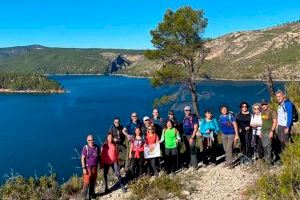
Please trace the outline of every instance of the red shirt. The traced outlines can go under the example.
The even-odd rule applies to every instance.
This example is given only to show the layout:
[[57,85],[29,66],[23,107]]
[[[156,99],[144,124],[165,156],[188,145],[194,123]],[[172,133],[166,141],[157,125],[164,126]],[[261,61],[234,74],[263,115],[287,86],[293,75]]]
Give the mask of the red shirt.
[[146,136],[145,140],[145,144],[149,145],[156,144],[158,140],[158,136],[155,134],[149,134],[149,132]]
[[104,164],[113,164],[117,162],[118,162],[118,151],[116,145],[112,143],[107,143],[102,146],[101,153],[101,162],[102,166]]

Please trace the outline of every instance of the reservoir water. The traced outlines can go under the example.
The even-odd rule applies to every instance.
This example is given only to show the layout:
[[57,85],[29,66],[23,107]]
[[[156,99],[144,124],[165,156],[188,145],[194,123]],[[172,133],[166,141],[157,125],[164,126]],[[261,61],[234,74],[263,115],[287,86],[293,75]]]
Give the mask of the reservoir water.
[[[93,134],[101,139],[105,134],[115,116],[119,116],[123,124],[127,123],[131,112],[136,111],[141,118],[152,113],[153,99],[174,90],[176,86],[156,89],[152,88],[148,79],[104,76],[56,76],[51,78],[59,81],[69,92],[62,94],[0,94],[0,182],[4,181],[4,176],[12,171],[27,176],[48,174],[50,164],[57,174],[60,180],[66,179],[73,174],[80,174],[78,155],[75,150],[80,152],[87,134]],[[262,99],[268,99],[265,83],[259,82],[208,81],[199,82],[198,88],[201,94],[200,108],[202,112],[207,108],[212,109],[218,117],[218,107],[224,103],[230,106],[232,111],[238,111],[239,103],[244,100],[253,103]],[[169,106],[160,109],[161,115],[165,117]],[[178,119],[182,117],[183,112],[177,111]],[[283,87],[278,82],[276,87]],[[182,99],[182,107],[184,103],[185,99]]]

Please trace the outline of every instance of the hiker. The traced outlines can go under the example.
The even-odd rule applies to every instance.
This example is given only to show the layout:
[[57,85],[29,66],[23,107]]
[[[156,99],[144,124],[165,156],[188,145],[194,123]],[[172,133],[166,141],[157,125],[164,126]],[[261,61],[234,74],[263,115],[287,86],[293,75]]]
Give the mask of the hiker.
[[172,120],[167,120],[165,127],[163,130],[162,136],[160,140],[160,143],[163,143],[164,141],[166,160],[165,158],[166,163],[166,167],[167,173],[171,173],[172,176],[175,175],[175,171],[177,170],[178,166],[178,158],[177,160],[178,154],[177,145],[180,140],[180,136],[178,131],[174,126],[174,124]]
[[83,182],[82,197],[86,199],[87,193],[88,190],[89,192],[89,198],[94,198],[95,196],[95,185],[97,177],[97,173],[98,165],[100,161],[100,150],[98,146],[94,143],[94,139],[92,135],[88,135],[87,138],[87,145],[84,146],[82,150],[81,157],[81,164],[83,171]]
[[111,126],[108,131],[110,133],[112,133],[114,140],[115,144],[117,145],[117,149],[119,153],[119,162],[120,168],[125,167],[126,153],[126,147],[127,149],[125,142],[125,136],[123,132],[122,133],[123,127],[120,123],[120,119],[117,117],[115,117]]
[[131,115],[131,119],[125,126],[122,131],[125,136],[129,139],[135,134],[135,128],[139,127],[140,129],[142,125],[142,123],[138,118],[138,116],[136,112],[133,112]]
[[267,164],[270,165],[272,164],[272,139],[274,136],[275,130],[277,126],[277,112],[270,109],[268,102],[263,100],[261,103],[262,108],[262,112],[261,116],[262,120],[261,135],[261,143],[262,143],[264,159]]
[[222,133],[222,138],[223,148],[225,152],[225,163],[224,167],[228,167],[232,168],[233,166],[233,153],[232,155],[233,144],[235,141],[236,143],[239,138],[238,135],[238,129],[237,124],[235,118],[231,112],[230,114],[228,107],[226,106],[221,106],[220,110],[221,114],[219,118],[220,129]]
[[212,165],[216,165],[217,142],[217,135],[220,131],[220,129],[217,121],[213,116],[211,111],[207,110],[205,112],[205,118],[201,119],[200,122],[200,126],[199,130],[201,138],[202,138],[203,146],[203,153],[202,151],[203,159],[203,166],[207,166],[210,162]]
[[137,127],[140,128],[142,127],[142,123],[138,118],[138,116],[136,112],[134,112],[131,114],[131,118],[130,120],[125,126],[122,131],[122,132],[126,137],[127,138],[126,143],[127,150],[126,151],[125,171],[128,173],[129,171],[129,162],[128,158],[130,147],[130,141],[132,140],[135,133],[135,130]]
[[[157,134],[155,132],[155,127],[153,126],[149,126],[147,132],[145,139],[145,146],[149,146],[149,148],[153,148],[156,146],[154,145],[159,145],[159,138]],[[146,159],[147,165],[147,174],[150,175],[152,169],[154,176],[158,176],[158,172],[156,163],[157,158],[149,158],[151,159]]]
[[144,139],[146,136],[148,131],[148,127],[149,129],[152,125],[152,123],[149,117],[147,116],[146,115],[143,119],[143,125],[141,126],[142,136]]
[[142,168],[144,157],[144,141],[142,137],[141,129],[138,127],[136,128],[135,129],[135,133],[133,139],[131,140],[130,147],[129,155],[130,163],[130,179],[132,178],[136,178],[142,175]]
[[198,166],[197,155],[196,141],[195,143],[196,138],[196,134],[198,131],[199,124],[198,123],[198,119],[196,115],[192,114],[190,106],[185,106],[184,109],[184,113],[185,113],[184,117],[182,121],[183,139],[185,143],[186,148],[186,152],[185,159],[186,159],[185,163],[186,167],[189,166],[195,168],[193,169],[197,169]]
[[169,110],[171,111],[168,111],[168,117],[166,121],[169,120],[173,121],[174,125],[175,128],[180,132],[179,128],[180,130],[180,125],[175,116],[175,114],[173,110]]
[[117,147],[114,141],[113,134],[108,132],[105,143],[102,145],[101,152],[101,168],[103,168],[104,178],[105,189],[105,193],[109,193],[110,191],[108,187],[108,173],[110,168],[112,168],[115,174],[115,175],[118,179],[118,181],[123,192],[126,192],[126,188],[125,187],[122,183],[122,180],[119,167],[118,160],[119,160],[118,156],[118,152]]
[[[286,98],[286,96],[284,92],[280,90],[279,90],[275,92],[275,93],[278,103],[279,103],[277,113],[278,111],[278,115],[277,120],[278,118],[277,134],[281,144],[281,153],[284,148],[285,148],[286,144],[290,141],[291,137],[291,130],[293,123],[295,120],[293,116],[293,112],[295,108],[290,100]],[[296,118],[296,113],[295,116]],[[298,118],[298,113],[297,116]]]
[[236,117],[236,121],[238,125],[239,135],[240,140],[241,144],[241,151],[245,157],[245,158],[246,159],[241,162],[248,163],[251,161],[252,155],[251,140],[252,142],[252,132],[250,124],[251,116],[251,114],[249,110],[249,106],[248,102],[241,102],[240,107],[240,111]]
[[262,115],[261,113],[262,109],[260,104],[259,103],[255,103],[252,107],[253,111],[253,113],[251,117],[250,125],[252,128],[253,140],[252,138],[254,149],[254,160],[258,159],[256,158],[262,159],[263,155],[262,151],[262,136],[261,132],[262,126]]
[[162,130],[164,125],[163,120],[159,115],[159,113],[158,109],[153,109],[152,115],[153,115],[152,119],[151,120],[154,126],[155,126],[156,134],[160,137],[162,133]]

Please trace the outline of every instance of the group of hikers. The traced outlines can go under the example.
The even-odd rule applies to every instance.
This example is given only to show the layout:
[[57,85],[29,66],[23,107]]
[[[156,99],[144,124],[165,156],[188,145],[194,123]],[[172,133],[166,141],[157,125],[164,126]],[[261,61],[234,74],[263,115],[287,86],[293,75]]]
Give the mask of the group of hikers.
[[[123,127],[118,117],[114,118],[113,123],[107,133],[104,144],[100,147],[96,145],[92,135],[87,135],[87,145],[83,146],[81,161],[83,172],[83,179],[84,183],[82,194],[85,198],[88,192],[91,198],[95,195],[94,190],[99,164],[104,173],[105,193],[109,193],[108,182],[108,173],[110,168],[112,168],[122,190],[126,192],[125,184],[121,177],[120,168],[124,168],[126,175],[126,180],[129,181],[144,175],[157,176],[163,171],[173,177],[178,169],[197,169],[200,162],[204,168],[207,165],[216,165],[219,160],[218,153],[221,148],[217,148],[222,144],[225,155],[225,162],[224,167],[233,168],[235,163],[233,156],[237,146],[239,150],[240,163],[247,164],[252,163],[256,160],[260,159],[271,165],[275,162],[280,162],[280,153],[284,148],[287,143],[291,141],[291,129],[294,122],[298,121],[298,114],[295,107],[292,102],[288,99],[283,91],[277,90],[276,95],[278,103],[278,109],[271,109],[268,102],[264,101],[252,105],[252,110],[247,102],[240,102],[240,112],[235,115],[225,105],[220,107],[220,116],[215,118],[211,110],[206,110],[203,118],[199,119],[196,115],[191,112],[190,106],[184,106],[184,116],[182,120],[178,121],[172,110],[168,112],[168,116],[165,121],[161,118],[157,109],[153,110],[152,117],[146,116],[140,121],[136,112],[132,113],[130,122]],[[146,157],[148,150],[153,151],[157,146],[161,155],[152,157]]]

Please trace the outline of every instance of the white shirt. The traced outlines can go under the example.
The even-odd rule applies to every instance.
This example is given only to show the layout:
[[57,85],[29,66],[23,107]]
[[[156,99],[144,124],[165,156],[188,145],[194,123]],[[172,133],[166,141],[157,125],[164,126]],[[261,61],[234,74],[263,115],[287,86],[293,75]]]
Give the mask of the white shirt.
[[278,125],[283,126],[287,126],[287,112],[285,112],[284,107],[284,102],[278,106]]
[[250,125],[252,126],[256,126],[252,128],[253,132],[253,135],[258,135],[258,137],[261,133],[262,124],[262,120],[261,113],[259,114],[253,114],[251,117]]

